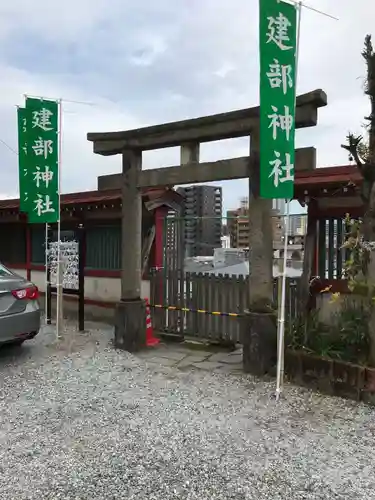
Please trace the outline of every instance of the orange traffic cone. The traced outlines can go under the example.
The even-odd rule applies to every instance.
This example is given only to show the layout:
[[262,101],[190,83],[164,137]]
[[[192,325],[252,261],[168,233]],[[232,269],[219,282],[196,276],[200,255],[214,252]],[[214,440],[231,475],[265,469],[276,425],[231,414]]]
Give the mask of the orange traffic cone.
[[148,347],[158,345],[160,341],[158,338],[154,337],[153,333],[153,329],[149,301],[146,297],[145,299],[146,305],[146,346]]

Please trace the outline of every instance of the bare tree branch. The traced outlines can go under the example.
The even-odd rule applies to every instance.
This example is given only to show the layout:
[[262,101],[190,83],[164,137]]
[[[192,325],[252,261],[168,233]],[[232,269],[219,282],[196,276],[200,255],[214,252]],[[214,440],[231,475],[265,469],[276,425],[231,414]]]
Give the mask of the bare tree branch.
[[365,38],[365,42],[364,44],[365,46],[362,52],[362,55],[364,59],[365,59],[367,63],[368,61],[373,55],[372,37],[369,33]]
[[368,162],[371,162],[375,170],[375,55],[372,43],[371,35],[367,35],[365,38],[364,48],[362,52],[362,55],[366,62],[367,70],[366,88],[365,92],[368,96],[370,100],[370,114],[366,119],[369,123],[368,131],[369,133],[369,149]]
[[375,54],[371,35],[366,35],[364,43],[364,47],[361,54],[365,61],[367,68],[365,87],[364,91],[369,98],[371,107],[369,115],[364,118],[367,123],[365,127],[366,133],[366,139],[364,142],[362,136],[357,136],[353,134],[349,133],[346,144],[341,146],[348,151],[351,157],[355,162],[363,178],[363,184],[361,190],[361,196],[366,206],[370,201],[370,194],[375,182]]
[[370,163],[369,147],[368,143],[363,142],[359,144],[357,150],[359,157],[363,163],[367,164]]
[[355,135],[350,133],[347,137],[348,144],[344,145],[346,144],[341,145],[342,148],[348,151],[356,163],[358,168],[363,175],[364,165],[364,164],[360,158],[358,151],[358,148],[362,141],[362,136],[353,136]]

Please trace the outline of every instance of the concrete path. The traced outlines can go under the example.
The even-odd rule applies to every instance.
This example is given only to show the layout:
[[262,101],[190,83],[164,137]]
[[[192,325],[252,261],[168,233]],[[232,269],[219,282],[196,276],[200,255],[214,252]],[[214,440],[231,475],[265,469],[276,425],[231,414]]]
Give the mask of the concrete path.
[[239,374],[243,373],[242,364],[242,350],[240,349],[231,352],[221,350],[220,352],[211,350],[205,350],[203,345],[201,349],[197,343],[162,343],[157,346],[151,347],[136,356],[144,360],[149,364],[156,366],[172,367],[180,369],[196,369],[227,373]]

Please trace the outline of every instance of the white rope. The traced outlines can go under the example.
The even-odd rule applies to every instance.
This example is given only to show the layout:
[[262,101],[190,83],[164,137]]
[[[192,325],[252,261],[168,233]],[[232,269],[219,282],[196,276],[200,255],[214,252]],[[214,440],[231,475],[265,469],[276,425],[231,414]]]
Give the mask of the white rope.
[[340,20],[336,17],[332,15],[319,10],[304,3],[300,2],[299,2],[296,0],[277,0],[277,3],[280,3],[282,1],[285,3],[287,3],[300,6],[319,14],[327,17],[334,20],[338,21]]

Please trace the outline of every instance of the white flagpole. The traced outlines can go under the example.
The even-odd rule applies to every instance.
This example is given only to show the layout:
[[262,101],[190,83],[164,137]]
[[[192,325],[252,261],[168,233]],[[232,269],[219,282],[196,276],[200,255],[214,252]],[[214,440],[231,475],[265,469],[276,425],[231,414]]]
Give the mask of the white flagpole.
[[48,223],[46,223],[45,226],[45,323],[48,324],[48,287],[49,283],[48,276]]
[[278,358],[277,369],[276,392],[276,400],[279,400],[283,388],[284,368],[284,345],[285,323],[286,282],[287,272],[286,273],[287,266],[287,260],[288,242],[289,232],[290,210],[290,200],[287,200],[286,207],[286,211],[284,227],[284,251],[282,269],[281,303],[279,308],[278,331]]
[[[279,400],[283,388],[284,374],[284,359],[285,349],[284,351],[285,323],[286,281],[287,275],[287,261],[288,243],[290,214],[290,200],[286,200],[286,213],[284,227],[284,249],[282,275],[281,298],[281,302],[279,310],[278,326],[277,331],[277,344],[278,348],[277,359],[276,396],[276,400]],[[298,7],[297,27],[296,46],[295,73],[295,87],[297,87],[298,64],[299,56],[301,22],[302,6],[302,2],[299,2]]]
[[59,115],[58,136],[58,209],[57,232],[57,265],[56,288],[57,293],[56,312],[56,333],[57,339],[60,339],[62,315],[62,298],[63,286],[61,272],[61,178],[62,146],[62,101],[60,98],[58,108]]

